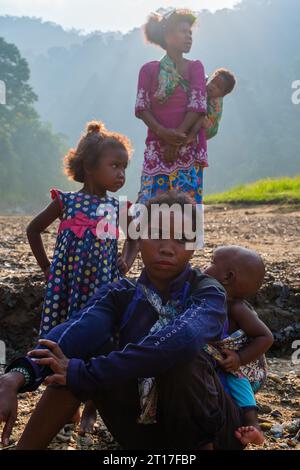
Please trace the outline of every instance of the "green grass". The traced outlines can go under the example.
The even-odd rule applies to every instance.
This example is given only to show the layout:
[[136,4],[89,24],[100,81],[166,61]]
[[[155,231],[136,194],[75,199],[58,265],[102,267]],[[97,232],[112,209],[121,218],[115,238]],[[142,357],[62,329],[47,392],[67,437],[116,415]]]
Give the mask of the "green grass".
[[223,193],[209,195],[204,198],[204,203],[209,204],[227,203],[238,204],[247,203],[245,204],[281,203],[294,204],[300,203],[300,175],[292,178],[284,177],[276,179],[274,178],[259,180],[253,183],[237,186]]

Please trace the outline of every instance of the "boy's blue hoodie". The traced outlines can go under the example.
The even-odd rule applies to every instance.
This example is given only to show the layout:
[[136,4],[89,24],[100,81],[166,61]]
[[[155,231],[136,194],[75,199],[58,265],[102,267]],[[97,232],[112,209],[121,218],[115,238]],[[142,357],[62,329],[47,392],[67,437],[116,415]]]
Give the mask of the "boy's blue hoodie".
[[[67,387],[82,401],[92,398],[100,389],[108,389],[131,379],[159,376],[177,364],[189,361],[194,357],[204,344],[221,339],[227,317],[226,310],[226,294],[224,289],[215,279],[203,274],[199,270],[188,267],[170,284],[169,297],[179,300],[184,307],[183,313],[156,333],[149,336],[149,331],[158,318],[158,314],[145,297],[140,284],[145,284],[157,292],[144,271],[136,282],[123,278],[118,281],[101,287],[85,306],[68,321],[52,329],[45,339],[57,342],[64,353],[70,360],[67,373]],[[38,366],[31,358],[23,357],[15,361],[7,368],[7,372],[15,367],[26,367],[31,377],[30,383],[20,391],[22,392],[35,390],[52,371],[48,368]]]

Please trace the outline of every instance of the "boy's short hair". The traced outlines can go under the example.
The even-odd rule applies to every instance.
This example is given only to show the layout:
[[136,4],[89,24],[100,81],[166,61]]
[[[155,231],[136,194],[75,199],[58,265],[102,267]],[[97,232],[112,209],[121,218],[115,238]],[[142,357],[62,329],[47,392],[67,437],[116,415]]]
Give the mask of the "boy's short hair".
[[[197,227],[197,206],[192,198],[187,194],[181,191],[171,190],[150,199],[144,204],[151,217],[151,206],[155,205],[159,206],[164,205],[170,207],[174,205],[179,206],[182,210],[182,214],[185,214],[191,217],[192,221],[192,229],[195,231]],[[186,205],[189,205],[191,207],[191,211],[184,211]],[[150,216],[147,222],[151,224],[151,218]]]
[[236,79],[234,74],[230,70],[223,68],[218,68],[213,74],[213,78],[220,76],[224,79],[225,87],[225,95],[226,95],[232,92],[236,84]]

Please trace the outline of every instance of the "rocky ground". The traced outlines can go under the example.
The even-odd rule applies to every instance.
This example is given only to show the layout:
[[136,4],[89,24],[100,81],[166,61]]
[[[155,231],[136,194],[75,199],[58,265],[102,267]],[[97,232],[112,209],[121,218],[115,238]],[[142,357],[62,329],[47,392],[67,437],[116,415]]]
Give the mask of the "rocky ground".
[[[209,259],[213,249],[224,244],[237,244],[256,249],[264,258],[267,268],[265,282],[260,292],[252,302],[261,317],[275,334],[275,344],[269,354],[270,375],[265,388],[257,395],[260,411],[260,420],[267,436],[263,449],[284,449],[289,450],[300,449],[300,364],[295,364],[300,357],[292,346],[298,338],[300,345],[300,208],[284,206],[258,206],[248,207],[212,206],[206,209],[206,246],[204,250],[195,254],[193,261],[195,265],[203,267]],[[20,216],[0,216],[1,237],[0,242],[0,339],[6,342],[8,359],[27,350],[36,337],[40,318],[41,304],[44,288],[44,282],[26,241],[25,229],[30,217]],[[75,449],[82,448],[103,449],[118,448],[99,420],[97,433],[84,442],[78,440],[75,433],[70,443],[56,442],[50,447]],[[21,396],[19,417],[13,436],[14,442],[18,439],[41,392]],[[56,227],[54,226],[44,234],[44,240],[48,253],[52,252],[55,239]],[[141,269],[141,261],[138,259],[129,275],[136,277]]]

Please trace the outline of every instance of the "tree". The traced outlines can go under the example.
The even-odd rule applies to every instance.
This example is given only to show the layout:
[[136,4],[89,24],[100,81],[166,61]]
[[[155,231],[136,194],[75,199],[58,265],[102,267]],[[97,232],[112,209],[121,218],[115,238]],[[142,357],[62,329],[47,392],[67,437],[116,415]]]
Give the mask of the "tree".
[[19,206],[29,209],[38,204],[47,203],[47,186],[60,182],[61,166],[60,161],[65,149],[65,144],[63,136],[53,133],[49,125],[42,123],[33,105],[39,99],[29,84],[30,72],[27,61],[21,57],[19,50],[15,45],[7,43],[4,39],[0,37],[0,79],[6,84],[6,105],[0,105],[0,193],[1,197],[0,208],[4,209]]

